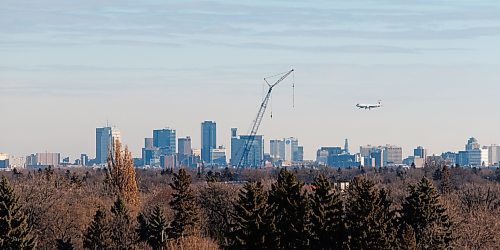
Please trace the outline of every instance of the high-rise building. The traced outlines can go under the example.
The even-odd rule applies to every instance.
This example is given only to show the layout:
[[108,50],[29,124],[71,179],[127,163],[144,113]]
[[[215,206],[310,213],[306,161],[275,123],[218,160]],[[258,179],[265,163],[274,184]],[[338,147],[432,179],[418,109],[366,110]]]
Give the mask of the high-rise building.
[[284,139],[285,143],[285,159],[284,159],[286,162],[290,162],[297,161],[298,145],[299,147],[298,139],[297,139],[293,137],[289,137],[291,138],[286,138]]
[[88,166],[89,164],[89,158],[87,154],[81,154],[80,158],[80,162],[81,166]]
[[210,163],[211,161],[211,149],[215,149],[216,147],[216,123],[213,121],[204,121],[201,125],[201,157],[202,161],[206,163]]
[[226,166],[227,164],[226,153],[226,149],[221,146],[220,148],[214,149],[211,150],[211,157],[212,163],[211,161],[210,165],[219,166]]
[[283,140],[270,140],[270,157],[274,159],[272,160],[284,160],[285,156],[285,141]]
[[192,153],[191,139],[190,136],[186,136],[188,137],[178,139],[178,151],[179,155],[191,155]]
[[344,148],[344,152],[347,154],[349,154],[349,144],[348,139],[345,139]]
[[120,141],[121,136],[120,131],[113,127],[104,127],[100,128],[96,128],[96,164],[106,164],[107,162],[108,156],[113,149],[113,146],[116,141]]
[[144,148],[142,148],[142,164],[145,166],[151,166],[156,167],[160,166],[160,161],[159,156],[160,158],[160,152],[159,148],[155,147],[154,144],[154,139],[152,138],[145,138],[144,141]]
[[54,167],[59,166],[60,162],[60,153],[36,153],[36,164],[34,165],[41,166],[52,166]]
[[489,147],[489,157],[488,162],[489,160],[490,165],[499,165],[500,159],[500,146],[494,144],[490,146]]
[[421,158],[426,159],[427,155],[427,151],[424,147],[420,146],[418,146],[418,147],[414,149],[414,156],[417,157]]
[[4,153],[0,153],[0,169],[6,169],[10,167],[9,160],[9,155]]
[[[254,138],[247,156],[243,161],[243,167],[261,167],[264,157],[264,152],[263,135],[256,135]],[[239,162],[243,155],[244,147],[247,140],[251,139],[249,135],[242,135],[238,136],[236,133],[237,130],[234,128],[230,130],[233,132],[231,134],[231,157],[230,161],[232,166],[237,166]]]
[[304,161],[304,150],[303,146],[298,146],[298,149],[296,157],[296,161]]
[[159,129],[153,130],[153,146],[159,149],[160,155],[172,155],[176,153],[176,130],[169,128],[165,128],[163,129]]
[[475,149],[479,149],[481,148],[479,143],[477,139],[473,137],[471,137],[468,141],[465,147],[466,151],[470,151]]
[[384,166],[387,164],[402,164],[402,148],[398,146],[390,145],[386,145],[384,148]]

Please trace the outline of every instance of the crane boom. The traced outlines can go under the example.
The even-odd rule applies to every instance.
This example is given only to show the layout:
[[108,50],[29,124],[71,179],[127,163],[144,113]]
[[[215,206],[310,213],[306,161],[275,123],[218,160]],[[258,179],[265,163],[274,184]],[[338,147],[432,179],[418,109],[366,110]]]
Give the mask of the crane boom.
[[271,84],[267,81],[267,78],[263,78],[267,84],[269,88],[267,93],[260,106],[257,116],[253,122],[252,128],[249,136],[245,142],[243,149],[243,152],[237,166],[238,168],[243,167],[243,164],[249,153],[251,149],[264,115],[273,89],[275,87],[281,82],[287,78],[295,69],[291,69],[291,70],[283,74],[275,83]]

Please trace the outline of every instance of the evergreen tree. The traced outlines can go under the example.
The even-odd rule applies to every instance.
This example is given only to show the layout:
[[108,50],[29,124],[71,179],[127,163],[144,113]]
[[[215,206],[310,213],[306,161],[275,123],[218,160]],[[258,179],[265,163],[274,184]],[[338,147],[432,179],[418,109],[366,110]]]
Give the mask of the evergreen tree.
[[111,246],[111,233],[108,222],[105,210],[102,209],[98,209],[95,214],[93,220],[88,227],[84,235],[83,244],[84,248],[89,249],[109,249]]
[[340,249],[346,241],[346,235],[343,217],[343,205],[338,192],[336,192],[329,180],[322,174],[315,178],[313,185],[314,187],[314,194],[310,196],[311,206],[310,230],[311,232],[311,249]]
[[34,249],[36,246],[36,238],[32,236],[32,232],[26,221],[26,217],[21,210],[22,208],[19,203],[19,199],[5,176],[3,176],[0,185],[0,249]]
[[416,244],[416,240],[414,231],[412,227],[405,223],[404,222],[402,226],[401,224],[401,229],[400,234],[398,238],[398,249],[405,250],[416,250],[417,248]]
[[206,227],[204,228],[206,233],[213,239],[217,241],[222,246],[226,246],[229,244],[228,239],[228,233],[230,232],[231,220],[231,216],[229,216],[233,211],[233,200],[231,199],[233,196],[233,189],[228,189],[226,184],[218,183],[208,182],[208,188],[200,190],[200,194],[198,200],[204,216]]
[[417,249],[445,249],[449,248],[452,240],[452,233],[451,229],[452,225],[444,207],[439,200],[439,195],[429,180],[425,177],[416,185],[410,185],[409,190],[409,195],[402,204],[401,217],[401,221],[411,226],[415,234]]
[[238,199],[234,205],[234,211],[231,215],[234,222],[233,229],[230,235],[233,243],[232,247],[236,249],[276,249],[275,239],[273,234],[275,230],[272,216],[269,212],[269,207],[267,203],[267,196],[263,186],[260,182],[251,182],[244,185],[242,190],[240,191]]
[[198,210],[193,192],[190,186],[191,182],[191,178],[185,169],[180,169],[178,173],[173,176],[173,183],[168,184],[174,191],[170,205],[175,214],[171,224],[172,230],[172,237],[176,239],[180,237],[190,236],[198,232],[199,220]]
[[129,212],[123,199],[119,195],[111,208],[112,217],[110,225],[111,231],[111,239],[113,243],[113,249],[128,249],[133,248],[135,243],[136,239],[133,222],[129,214]]
[[449,194],[451,190],[450,177],[450,173],[449,169],[447,165],[444,165],[441,172],[441,177],[440,190],[442,194]]
[[73,250],[75,249],[72,242],[71,243],[71,238],[67,240],[61,239],[57,239],[56,242],[56,246],[58,250]]
[[395,220],[394,212],[390,210],[391,203],[384,189],[379,190],[375,187],[374,183],[364,178],[356,177],[351,183],[348,190],[348,195],[346,209],[346,218],[347,230],[349,238],[349,246],[353,249],[389,249],[394,247],[395,241],[394,218]]
[[139,241],[145,242],[154,250],[165,249],[168,238],[169,233],[169,229],[168,224],[161,208],[157,204],[149,216],[147,216],[142,213],[141,212],[137,218],[139,226],[138,227],[137,232],[139,236]]
[[296,176],[284,169],[282,169],[278,176],[277,182],[273,184],[269,193],[268,201],[271,206],[273,216],[275,217],[278,244],[280,248],[291,249],[302,249],[307,248],[309,235],[306,226],[307,226],[308,208],[308,199],[304,192],[302,191],[303,183],[297,181]]

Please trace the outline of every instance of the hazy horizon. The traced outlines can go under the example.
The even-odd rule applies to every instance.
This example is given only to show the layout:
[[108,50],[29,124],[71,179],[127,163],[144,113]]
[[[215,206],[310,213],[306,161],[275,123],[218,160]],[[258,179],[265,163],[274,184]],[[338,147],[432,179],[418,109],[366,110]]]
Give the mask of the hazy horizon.
[[[307,1],[253,1],[249,4],[230,1],[92,1],[72,2],[57,0],[40,2],[19,0],[0,2],[0,151],[18,156],[38,152],[60,152],[73,158],[84,152],[95,157],[95,128],[103,126],[108,122],[121,130],[123,142],[129,146],[135,157],[139,157],[144,137],[151,137],[153,129],[169,127],[177,130],[177,137],[191,136],[195,149],[200,147],[201,121],[212,120],[217,121],[217,143],[230,148],[230,127],[237,127],[242,134],[246,133],[257,112],[263,93],[263,78],[294,68],[296,73],[277,87],[259,133],[265,135],[266,153],[269,149],[269,140],[293,136],[304,146],[306,159],[314,159],[316,151],[320,146],[343,146],[345,137],[350,140],[351,151],[357,152],[360,145],[396,144],[403,147],[404,157],[420,144],[434,153],[462,150],[469,137],[476,137],[481,145],[500,144],[498,108],[500,88],[500,50],[500,1]],[[383,99],[382,109],[367,111],[355,108],[356,103],[371,103]],[[295,107],[292,107],[292,83],[295,83]]]

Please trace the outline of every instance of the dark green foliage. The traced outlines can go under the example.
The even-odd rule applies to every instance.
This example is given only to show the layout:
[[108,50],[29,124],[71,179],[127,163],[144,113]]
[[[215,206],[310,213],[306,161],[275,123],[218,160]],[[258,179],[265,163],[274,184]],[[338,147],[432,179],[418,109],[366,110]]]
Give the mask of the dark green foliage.
[[232,245],[235,249],[274,249],[276,248],[274,232],[273,218],[269,210],[270,209],[267,203],[267,196],[261,183],[259,182],[252,182],[245,184],[239,195],[238,201],[234,204],[234,212],[231,216],[234,222],[233,229],[231,233]]
[[393,248],[395,243],[394,217],[394,212],[390,210],[391,203],[384,189],[379,190],[375,187],[374,183],[364,178],[356,177],[351,183],[348,190],[348,195],[346,207],[346,222],[348,230],[350,248],[355,249],[389,249]]
[[343,207],[340,195],[333,187],[327,178],[323,175],[319,175],[314,181],[314,193],[310,196],[311,208],[310,226],[311,238],[311,249],[340,249],[346,241],[346,230],[343,218]]
[[222,246],[228,245],[227,235],[230,230],[230,215],[233,210],[233,206],[231,197],[233,197],[232,190],[227,188],[226,184],[208,182],[208,188],[200,190],[199,203],[203,211],[205,226],[204,230],[209,236],[217,241]]
[[451,190],[450,176],[450,172],[448,166],[444,165],[441,172],[441,177],[440,190],[442,194],[449,194]]
[[75,249],[72,242],[71,243],[71,238],[67,240],[61,239],[57,239],[56,241],[56,245],[58,250],[71,250]]
[[269,193],[268,201],[271,206],[272,215],[274,214],[277,233],[277,238],[279,247],[287,249],[302,249],[307,248],[308,245],[309,233],[306,227],[308,214],[308,199],[304,192],[302,191],[303,183],[299,182],[294,174],[282,169],[279,174],[277,182],[273,184]]
[[416,185],[410,185],[409,190],[409,195],[404,201],[402,206],[401,217],[402,221],[412,227],[415,234],[417,249],[445,249],[450,248],[450,244],[452,240],[451,223],[445,209],[439,200],[439,196],[437,192],[430,181],[425,177]]
[[405,223],[404,222],[401,226],[400,232],[398,236],[398,249],[407,250],[416,250],[417,248],[416,244],[416,240],[414,231],[412,227]]
[[123,199],[118,196],[111,209],[112,216],[110,226],[111,232],[111,236],[112,244],[114,249],[128,249],[133,248],[136,241],[136,235],[134,229],[134,225],[132,220],[129,214],[129,212]]
[[185,169],[180,169],[176,175],[174,172],[173,183],[168,184],[174,191],[170,205],[175,214],[171,224],[172,230],[172,237],[176,239],[182,237],[193,235],[198,232],[199,220],[198,208],[196,202],[192,189],[190,188],[191,178],[188,174]]
[[84,248],[89,249],[106,249],[110,248],[112,243],[110,238],[111,236],[111,232],[107,218],[105,210],[101,209],[98,209],[95,214],[93,220],[88,227],[84,235],[83,244]]
[[164,249],[168,240],[169,230],[168,224],[162,210],[159,206],[155,206],[155,207],[148,217],[141,212],[137,218],[138,224],[137,233],[139,237],[139,241],[146,242],[153,250]]
[[34,249],[36,246],[36,238],[32,236],[31,228],[28,225],[26,221],[26,217],[21,210],[22,208],[19,203],[19,199],[8,181],[4,175],[0,183],[0,249]]

